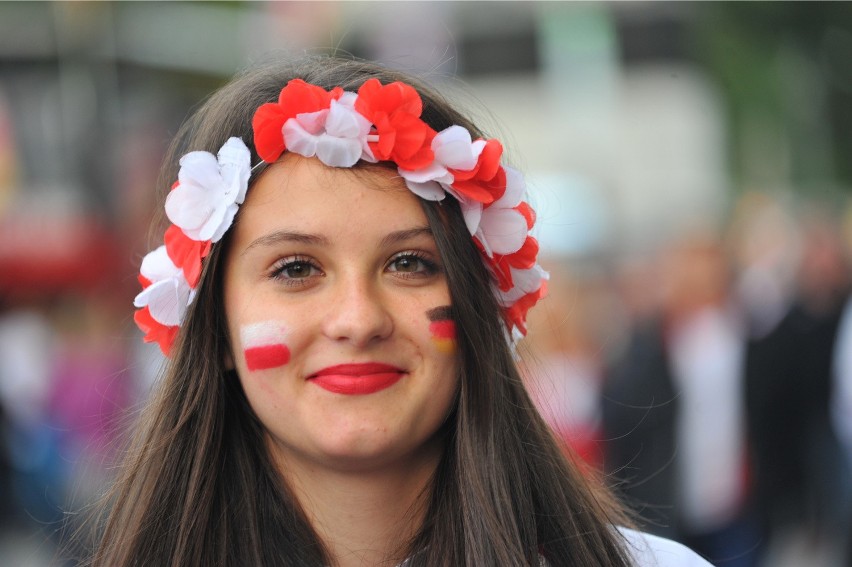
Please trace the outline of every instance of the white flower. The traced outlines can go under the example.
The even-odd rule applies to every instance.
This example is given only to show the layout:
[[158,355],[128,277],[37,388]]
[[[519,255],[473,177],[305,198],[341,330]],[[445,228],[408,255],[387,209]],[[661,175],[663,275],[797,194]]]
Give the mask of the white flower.
[[454,177],[449,169],[468,171],[474,168],[485,145],[485,141],[479,140],[472,142],[470,134],[464,127],[453,125],[440,132],[433,138],[431,145],[435,158],[433,162],[426,167],[416,170],[409,170],[399,169],[400,175],[404,178],[409,189],[417,195],[425,199],[438,201],[444,198],[445,189],[454,182]]
[[174,265],[167,252],[164,244],[146,255],[142,262],[140,274],[152,283],[136,296],[133,304],[138,308],[148,307],[152,317],[161,324],[168,326],[176,326],[181,324],[186,311],[194,296],[194,292],[190,287],[181,269]]
[[193,240],[217,242],[229,228],[239,206],[244,200],[251,171],[249,150],[239,138],[232,137],[219,149],[218,158],[207,152],[197,151],[186,154],[180,161],[178,184],[167,197],[165,207],[168,219]]
[[[506,175],[506,188],[504,194],[500,198],[484,208],[480,205],[479,211],[470,211],[464,215],[467,222],[469,214],[472,220],[477,219],[476,228],[471,232],[481,243],[490,257],[494,254],[507,255],[517,252],[523,245],[527,237],[528,231],[526,219],[520,212],[515,209],[520,203],[525,191],[525,183],[519,171],[509,167],[504,167]],[[478,212],[479,219],[475,218]]]
[[346,92],[340,99],[331,101],[330,108],[310,113],[303,113],[287,120],[282,130],[286,146],[288,150],[306,157],[316,156],[324,164],[334,167],[351,167],[364,157],[368,159],[372,157],[367,144],[367,139],[371,126],[368,120],[354,109],[354,101],[357,95]]

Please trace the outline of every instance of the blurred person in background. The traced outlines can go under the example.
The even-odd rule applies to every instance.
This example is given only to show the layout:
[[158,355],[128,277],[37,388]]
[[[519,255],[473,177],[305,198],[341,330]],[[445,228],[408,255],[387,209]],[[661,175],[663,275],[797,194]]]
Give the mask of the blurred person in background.
[[647,258],[642,262],[632,261],[621,266],[617,286],[629,318],[622,346],[612,353],[607,365],[602,395],[603,457],[605,470],[617,483],[618,493],[643,520],[645,529],[665,537],[676,538],[681,534],[678,530],[675,469],[672,465],[675,452],[676,397],[671,367],[664,341],[661,307],[661,275],[656,259]]
[[695,229],[679,236],[662,255],[657,282],[648,285],[663,289],[658,314],[647,311],[634,323],[632,337],[610,373],[604,395],[605,437],[604,447],[607,470],[622,482],[620,489],[628,500],[647,520],[649,529],[685,541],[719,565],[756,565],[758,537],[747,507],[747,462],[742,389],[745,340],[740,313],[732,287],[731,268],[721,236],[714,231]]
[[743,392],[744,384],[745,333],[740,307],[733,289],[733,275],[725,244],[717,230],[698,230],[682,235],[672,247],[665,269],[668,279],[665,309],[666,340],[677,399],[676,438],[675,460],[678,489],[679,523],[682,538],[720,565],[750,566],[755,564],[759,539],[747,503],[747,454]]
[[[126,362],[119,338],[111,334],[122,324],[116,318],[115,304],[104,299],[110,295],[103,292],[94,296],[79,292],[61,292],[48,300],[40,294],[30,295],[18,292],[8,296],[5,312],[0,313],[0,412],[2,416],[3,516],[0,553],[12,562],[11,556],[46,556],[60,539],[63,519],[67,521],[66,528],[73,530],[74,516],[64,514],[95,498],[111,475],[112,455],[121,418],[128,408]],[[36,532],[46,540],[39,546],[25,536]]]
[[[95,499],[112,479],[121,430],[127,425],[123,421],[132,402],[133,373],[128,372],[128,358],[122,337],[114,334],[126,319],[115,295],[99,289],[98,293],[88,292],[66,293],[52,309],[56,342],[52,355],[52,382],[48,404],[51,425],[59,438],[58,453],[65,470],[57,485],[61,490],[63,510],[75,510]],[[75,515],[69,515],[69,522],[76,521]],[[66,529],[75,529],[73,524]]]
[[125,565],[655,565],[702,566],[708,564],[682,545],[614,526],[626,521],[600,485],[582,475],[564,456],[527,395],[512,356],[511,343],[523,334],[527,310],[543,295],[545,274],[536,262],[537,245],[527,235],[534,217],[522,197],[523,181],[515,171],[500,165],[500,142],[481,140],[477,128],[438,95],[405,76],[366,63],[313,57],[290,64],[275,63],[244,73],[211,97],[184,125],[165,162],[163,190],[178,178],[167,199],[166,244],[144,258],[136,321],[172,357],[136,437],[136,444],[108,501],[108,517],[92,564],[114,567]]
[[0,316],[0,404],[3,417],[2,428],[5,470],[3,491],[5,497],[3,502],[4,518],[2,530],[16,535],[34,528],[43,528],[50,532],[61,518],[65,463],[60,456],[60,433],[54,425],[50,411],[50,404],[54,375],[53,358],[57,337],[48,309],[41,299],[27,295],[7,295]]
[[746,397],[755,497],[765,538],[770,545],[766,565],[782,564],[789,557],[835,566],[848,533],[849,509],[849,471],[831,417],[830,405],[833,395],[835,362],[849,345],[838,346],[838,333],[844,308],[849,296],[849,264],[838,221],[832,213],[822,207],[808,206],[795,225],[788,228],[798,235],[800,248],[791,305],[776,326],[752,339],[748,347]]

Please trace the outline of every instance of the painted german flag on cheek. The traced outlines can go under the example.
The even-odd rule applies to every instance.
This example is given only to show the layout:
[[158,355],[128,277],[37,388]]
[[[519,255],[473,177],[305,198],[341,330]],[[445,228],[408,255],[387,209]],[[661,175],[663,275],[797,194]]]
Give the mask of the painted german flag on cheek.
[[452,319],[452,312],[450,306],[442,306],[427,311],[426,314],[430,322],[429,328],[432,340],[439,351],[446,353],[450,353],[455,350],[456,336],[456,328],[455,323]]

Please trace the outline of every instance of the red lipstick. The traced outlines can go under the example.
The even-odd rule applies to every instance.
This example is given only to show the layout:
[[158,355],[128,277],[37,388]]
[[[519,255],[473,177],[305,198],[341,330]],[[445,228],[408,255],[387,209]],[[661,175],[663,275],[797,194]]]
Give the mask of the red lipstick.
[[405,371],[397,367],[381,363],[362,363],[360,364],[343,364],[324,368],[309,377],[309,381],[330,392],[347,395],[361,395],[370,394],[388,388],[397,382],[405,375]]

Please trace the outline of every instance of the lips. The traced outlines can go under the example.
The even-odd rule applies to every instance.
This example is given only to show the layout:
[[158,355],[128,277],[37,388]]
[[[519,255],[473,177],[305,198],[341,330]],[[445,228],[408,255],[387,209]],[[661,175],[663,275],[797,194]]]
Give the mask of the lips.
[[325,368],[310,376],[308,380],[318,386],[330,392],[347,395],[364,395],[374,393],[390,387],[396,383],[405,375],[405,371],[397,367],[381,363],[362,363],[360,364],[347,364],[337,365]]

